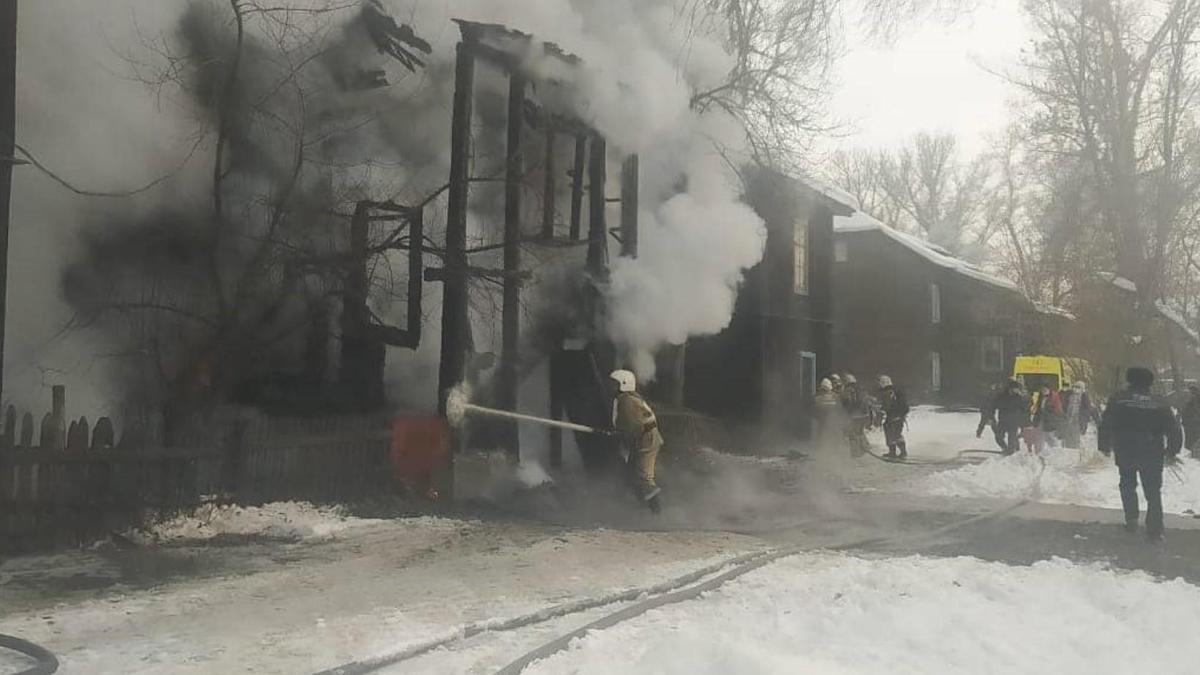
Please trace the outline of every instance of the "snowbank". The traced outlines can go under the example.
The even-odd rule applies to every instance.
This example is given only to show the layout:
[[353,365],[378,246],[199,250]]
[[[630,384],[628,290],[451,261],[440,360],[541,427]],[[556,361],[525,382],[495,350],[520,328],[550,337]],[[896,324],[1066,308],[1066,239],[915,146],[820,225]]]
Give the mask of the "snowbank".
[[[1039,502],[1121,509],[1117,471],[1112,461],[1093,450],[1080,451],[1059,448],[1045,450],[1046,467],[1031,496]],[[1017,498],[1029,495],[1042,468],[1037,458],[1024,452],[1007,457],[997,457],[982,463],[931,475],[914,486],[915,492],[939,496]],[[1164,472],[1163,489],[1164,511],[1171,513],[1200,513],[1200,460],[1183,459],[1181,464]]]
[[[259,507],[230,505],[206,505],[189,514],[171,519],[149,527],[140,534],[159,541],[206,540],[221,535],[237,535],[296,540],[325,538],[349,529],[379,524],[387,521],[352,517],[341,507],[321,507],[305,502],[274,502]],[[412,519],[417,520],[442,520],[438,519]]]
[[529,675],[563,673],[586,675],[629,673],[685,674],[728,673],[1067,673],[1114,672],[1193,673],[1200,656],[1200,642],[1186,638],[1200,630],[1200,588],[1181,581],[1159,582],[1142,573],[1115,572],[1096,565],[1080,565],[1057,559],[1021,568],[969,558],[937,559],[918,557],[871,559],[842,554],[822,553],[789,558],[743,577],[698,600],[659,608],[631,621],[577,640],[570,649],[527,668]]

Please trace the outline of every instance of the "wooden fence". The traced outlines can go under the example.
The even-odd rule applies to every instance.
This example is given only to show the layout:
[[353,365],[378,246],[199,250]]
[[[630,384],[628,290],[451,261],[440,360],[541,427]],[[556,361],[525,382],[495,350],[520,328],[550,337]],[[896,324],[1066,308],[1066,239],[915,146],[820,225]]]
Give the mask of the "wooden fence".
[[389,459],[389,426],[386,418],[272,419],[233,420],[199,439],[171,447],[115,441],[112,422],[103,418],[91,429],[86,419],[64,422],[65,392],[55,386],[52,412],[44,416],[35,445],[31,415],[26,412],[18,426],[16,410],[8,408],[0,444],[0,552],[79,544],[92,541],[144,521],[148,517],[173,514],[208,502],[255,504],[281,500],[347,502],[385,494],[393,490]]

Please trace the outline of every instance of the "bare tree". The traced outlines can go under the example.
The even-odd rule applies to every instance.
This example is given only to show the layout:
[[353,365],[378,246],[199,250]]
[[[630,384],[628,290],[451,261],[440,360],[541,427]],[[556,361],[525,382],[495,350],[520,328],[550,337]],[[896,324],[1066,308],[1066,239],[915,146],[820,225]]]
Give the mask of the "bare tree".
[[965,161],[958,154],[954,136],[921,133],[899,151],[857,151],[835,155],[831,163],[833,179],[858,199],[861,208],[890,226],[914,233],[954,253],[973,257],[981,255],[993,234],[992,221],[985,217],[991,178],[990,159],[984,155]]
[[[165,95],[178,95],[195,111],[198,138],[210,141],[212,163],[207,209],[175,204],[144,215],[117,214],[88,230],[83,254],[63,272],[63,290],[83,325],[104,331],[121,346],[136,408],[161,410],[167,435],[175,434],[194,414],[221,402],[236,400],[282,372],[305,382],[323,377],[305,370],[320,367],[331,328],[329,318],[346,279],[346,222],[354,202],[366,198],[362,183],[344,168],[356,160],[356,134],[379,114],[363,89],[382,85],[383,73],[358,64],[359,45],[349,42],[362,39],[408,72],[417,67],[427,44],[382,14],[378,3],[314,0],[308,4],[277,6],[252,0],[230,0],[222,10],[206,2],[191,2],[170,37],[146,39],[153,48],[150,58],[131,61],[135,75]],[[391,246],[423,246],[423,242],[396,240]],[[356,21],[361,30],[342,30]]]

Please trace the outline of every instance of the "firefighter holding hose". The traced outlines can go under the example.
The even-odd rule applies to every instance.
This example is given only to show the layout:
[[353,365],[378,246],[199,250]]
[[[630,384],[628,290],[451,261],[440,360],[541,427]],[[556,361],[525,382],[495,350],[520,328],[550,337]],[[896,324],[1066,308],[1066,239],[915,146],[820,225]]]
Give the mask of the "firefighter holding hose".
[[628,452],[628,461],[637,494],[653,512],[658,513],[661,508],[659,497],[661,490],[655,481],[655,474],[657,457],[663,443],[656,416],[646,401],[637,391],[635,374],[627,370],[614,370],[610,376],[615,390],[613,404],[613,427],[618,438]]

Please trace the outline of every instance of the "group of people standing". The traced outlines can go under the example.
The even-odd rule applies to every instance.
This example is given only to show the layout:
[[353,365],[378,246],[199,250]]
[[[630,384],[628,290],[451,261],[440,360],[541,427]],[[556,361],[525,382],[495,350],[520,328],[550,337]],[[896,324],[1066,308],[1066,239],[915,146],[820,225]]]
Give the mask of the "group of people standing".
[[1090,424],[1099,421],[1099,414],[1090,397],[1085,383],[1064,384],[1060,390],[1044,384],[1027,391],[1017,379],[995,384],[980,411],[980,418],[975,437],[981,437],[986,428],[991,427],[996,443],[1005,455],[1019,451],[1021,439],[1025,441],[1027,452],[1040,453],[1047,444],[1077,449]]
[[907,446],[904,431],[910,409],[904,392],[895,385],[887,374],[878,377],[875,397],[862,389],[854,375],[848,373],[843,375],[833,374],[821,380],[814,401],[815,438],[823,445],[846,445],[852,457],[859,457],[869,452],[869,443],[865,431],[876,426],[883,428],[889,458],[902,459],[907,457]]

